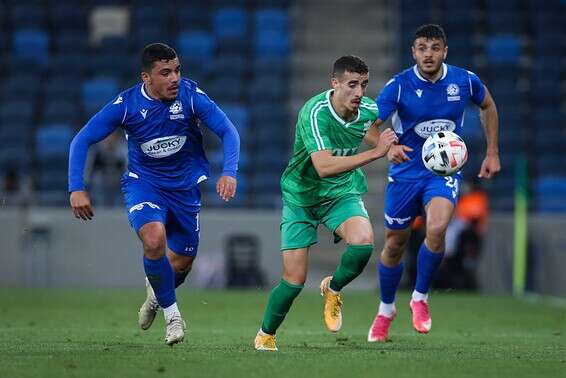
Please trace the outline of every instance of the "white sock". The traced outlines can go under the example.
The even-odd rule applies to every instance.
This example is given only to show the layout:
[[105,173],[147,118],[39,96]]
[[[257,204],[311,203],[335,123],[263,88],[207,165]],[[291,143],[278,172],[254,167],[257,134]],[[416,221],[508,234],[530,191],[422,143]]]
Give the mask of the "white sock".
[[180,316],[180,313],[176,302],[174,303],[168,307],[163,309],[166,322],[169,322],[173,316]]
[[396,313],[396,310],[395,303],[391,303],[389,304],[382,302],[380,302],[378,313],[378,315],[381,315],[390,318]]
[[415,301],[422,301],[427,302],[428,298],[428,293],[424,294],[414,290],[412,294],[412,300]]

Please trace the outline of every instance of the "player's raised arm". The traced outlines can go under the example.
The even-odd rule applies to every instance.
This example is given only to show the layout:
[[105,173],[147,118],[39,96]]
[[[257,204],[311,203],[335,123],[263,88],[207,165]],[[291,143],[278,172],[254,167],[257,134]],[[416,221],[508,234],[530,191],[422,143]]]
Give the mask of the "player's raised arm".
[[331,150],[323,150],[314,152],[310,155],[314,166],[320,177],[325,177],[332,176],[358,168],[386,155],[392,145],[398,141],[396,134],[391,129],[387,129],[379,136],[378,141],[375,147],[369,150],[350,156],[333,156]]
[[485,96],[483,101],[480,105],[480,117],[482,125],[484,129],[487,144],[486,155],[482,163],[478,177],[488,179],[500,171],[501,167],[500,163],[498,143],[498,131],[499,127],[498,116],[496,105],[488,89],[484,85],[485,91]]
[[194,111],[198,118],[222,140],[223,147],[224,163],[222,174],[216,185],[216,189],[219,196],[226,202],[233,198],[236,194],[237,182],[236,178],[238,166],[240,147],[240,140],[238,132],[232,123],[225,114],[204,92],[197,88],[192,97],[192,103]]
[[102,140],[112,133],[119,125],[124,116],[126,110],[121,97],[119,97],[114,101],[106,105],[103,109],[90,119],[86,125],[81,129],[73,139],[70,146],[69,157],[69,169],[68,174],[70,198],[70,204],[76,218],[86,220],[92,219],[94,215],[90,200],[88,193],[85,189],[84,178],[84,168],[89,147],[94,144]]

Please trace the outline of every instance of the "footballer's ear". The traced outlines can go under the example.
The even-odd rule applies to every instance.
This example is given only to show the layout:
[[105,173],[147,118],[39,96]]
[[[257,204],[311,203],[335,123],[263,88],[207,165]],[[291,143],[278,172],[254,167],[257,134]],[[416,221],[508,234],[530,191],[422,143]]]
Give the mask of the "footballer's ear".
[[151,84],[151,81],[149,73],[142,71],[141,74],[141,78],[143,82],[147,84]]
[[334,74],[331,78],[331,84],[334,90],[335,89],[338,87],[339,83],[339,79]]

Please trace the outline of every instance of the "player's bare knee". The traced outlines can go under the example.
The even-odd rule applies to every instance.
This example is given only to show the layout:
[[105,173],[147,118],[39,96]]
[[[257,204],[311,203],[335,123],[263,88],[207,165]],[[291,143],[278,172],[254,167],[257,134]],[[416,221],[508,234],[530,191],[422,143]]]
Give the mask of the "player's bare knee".
[[147,233],[142,239],[145,254],[147,258],[153,259],[157,259],[162,257],[165,253],[165,247],[166,243],[164,234],[157,232],[153,233]]
[[374,243],[373,232],[364,230],[364,231],[353,234],[348,236],[346,242],[350,245],[369,245]]
[[296,285],[303,285],[306,281],[306,275],[307,277],[306,271],[297,271],[295,272],[285,272],[283,276],[283,279],[289,283]]

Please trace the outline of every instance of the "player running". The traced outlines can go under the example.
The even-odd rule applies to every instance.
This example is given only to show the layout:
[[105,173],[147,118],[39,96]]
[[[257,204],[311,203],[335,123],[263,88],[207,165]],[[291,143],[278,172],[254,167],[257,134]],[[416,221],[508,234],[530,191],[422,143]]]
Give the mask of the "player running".
[[402,256],[410,236],[412,220],[424,209],[426,219],[426,236],[417,256],[417,278],[410,305],[413,326],[419,333],[428,333],[431,327],[431,318],[428,305],[428,292],[433,275],[442,260],[447,226],[452,216],[459,192],[460,172],[448,177],[436,176],[425,168],[420,157],[421,149],[426,138],[433,133],[448,130],[461,134],[464,110],[469,100],[480,107],[481,118],[487,142],[487,150],[478,177],[490,178],[500,170],[498,147],[498,117],[495,104],[488,90],[474,73],[461,68],[445,64],[448,49],[444,30],[439,25],[423,25],[416,30],[412,51],[416,65],[398,74],[386,84],[377,101],[380,111],[378,126],[392,114],[393,127],[403,145],[392,146],[388,153],[388,159],[391,163],[385,198],[385,243],[378,265],[381,300],[378,312],[369,330],[368,342],[385,341],[388,337],[389,328],[396,315],[395,295],[403,270]]
[[185,325],[176,303],[175,288],[182,284],[190,270],[197,253],[199,238],[199,224],[198,217],[201,205],[201,196],[198,184],[209,178],[209,170],[202,144],[201,121],[223,141],[224,157],[223,172],[215,187],[219,195],[225,202],[234,197],[237,184],[236,177],[239,155],[239,136],[231,122],[213,101],[192,81],[181,77],[180,63],[175,51],[165,44],[155,43],[145,47],[142,54],[141,83],[121,93],[90,119],[84,128],[76,135],[71,144],[69,162],[69,181],[70,201],[75,217],[89,221],[93,216],[92,206],[83,181],[83,171],[89,146],[104,139],[118,127],[122,127],[128,141],[128,168],[122,178],[122,189],[129,222],[142,241],[144,253],[143,262],[146,275],[147,297],[139,312],[139,325],[144,330],[150,327],[159,308],[163,308],[166,324],[165,343],[171,345],[183,341]]
[[378,116],[378,110],[375,102],[364,96],[369,78],[368,67],[359,57],[343,56],[334,63],[331,81],[332,89],[315,96],[308,100],[299,112],[293,154],[281,180],[283,203],[281,226],[281,245],[283,265],[283,277],[270,294],[261,327],[256,336],[254,344],[256,350],[277,351],[275,334],[295,299],[302,289],[306,279],[309,247],[317,242],[317,227],[321,223],[334,233],[336,242],[343,238],[347,244],[339,265],[333,275],[323,279],[320,286],[324,301],[323,321],[329,331],[336,332],[341,328],[342,320],[340,291],[361,273],[373,252],[373,230],[361,197],[367,190],[366,179],[360,167],[384,156],[397,139],[393,130],[385,131],[381,136],[365,140],[374,148],[358,154],[358,149],[368,129],[372,128]]

